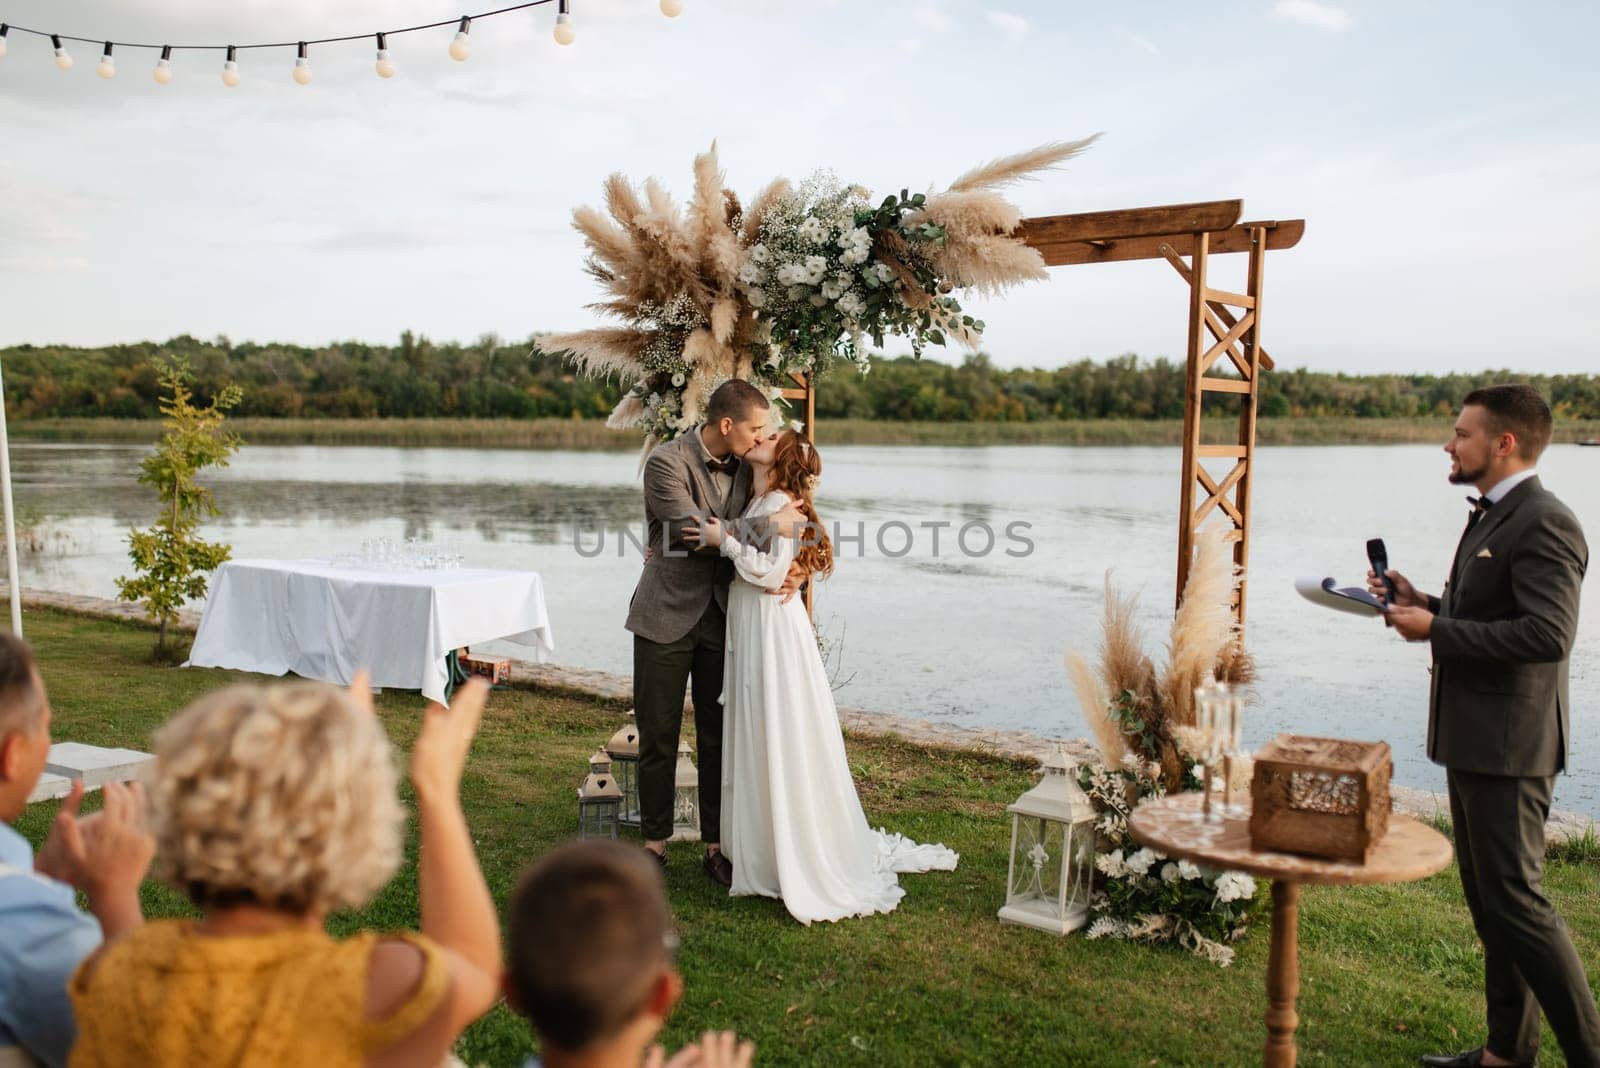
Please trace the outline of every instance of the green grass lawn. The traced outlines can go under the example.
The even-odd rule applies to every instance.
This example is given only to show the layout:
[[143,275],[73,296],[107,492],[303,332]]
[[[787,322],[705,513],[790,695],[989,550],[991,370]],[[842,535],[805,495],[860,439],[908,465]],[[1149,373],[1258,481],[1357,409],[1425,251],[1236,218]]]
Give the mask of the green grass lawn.
[[[793,922],[777,901],[729,898],[700,873],[697,845],[675,846],[668,877],[688,991],[665,1036],[675,1046],[706,1028],[732,1027],[757,1042],[759,1064],[1242,1065],[1260,1061],[1267,938],[1264,922],[1243,942],[1236,965],[1224,970],[1174,950],[1002,927],[994,917],[1004,891],[1008,829],[1004,806],[1030,785],[1029,768],[988,757],[851,737],[850,756],[869,819],[924,841],[943,841],[962,853],[959,871],[905,877],[908,895],[894,914],[806,928]],[[1380,888],[1305,888],[1301,905],[1301,1057],[1304,1064],[1413,1065],[1420,1053],[1474,1046],[1482,1036],[1481,959],[1453,868],[1422,883]],[[590,755],[621,721],[621,709],[586,699],[514,689],[493,694],[464,783],[466,807],[491,890],[504,903],[524,865],[575,832],[575,791]],[[152,728],[192,697],[239,676],[231,672],[150,667],[151,632],[132,625],[35,610],[26,619],[56,710],[56,739],[147,749]],[[1600,865],[1553,862],[1546,887],[1570,924],[1591,976],[1600,970]],[[466,1033],[458,1053],[470,1064],[514,1065],[533,1048],[524,1024],[501,1005]],[[409,863],[368,909],[334,918],[333,930],[416,928],[415,839]],[[378,705],[398,750],[414,740],[420,697],[386,692]],[[179,895],[149,884],[144,902],[151,917],[189,912]],[[33,805],[20,826],[37,845],[56,807]],[[1542,1064],[1562,1063],[1547,1031]]]

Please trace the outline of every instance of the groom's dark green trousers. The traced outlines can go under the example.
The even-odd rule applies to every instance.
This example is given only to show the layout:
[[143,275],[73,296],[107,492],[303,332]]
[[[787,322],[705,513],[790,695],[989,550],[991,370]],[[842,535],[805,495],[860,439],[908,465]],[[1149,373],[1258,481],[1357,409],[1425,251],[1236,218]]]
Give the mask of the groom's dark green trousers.
[[714,596],[698,622],[687,634],[673,642],[661,643],[634,635],[634,677],[635,713],[640,735],[638,777],[642,835],[648,840],[666,840],[673,834],[674,782],[686,684],[691,680],[697,745],[701,838],[706,843],[720,842],[720,793],[722,769],[723,707],[719,702],[723,685],[726,617]]

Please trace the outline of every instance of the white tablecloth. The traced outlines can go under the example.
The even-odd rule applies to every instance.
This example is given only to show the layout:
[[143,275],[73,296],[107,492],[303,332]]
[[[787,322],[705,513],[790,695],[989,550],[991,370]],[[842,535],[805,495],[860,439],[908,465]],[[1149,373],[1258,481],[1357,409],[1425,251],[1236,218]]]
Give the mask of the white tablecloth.
[[446,658],[452,649],[502,638],[532,648],[537,661],[555,651],[539,574],[533,572],[466,569],[390,573],[331,566],[327,561],[236,560],[225,563],[215,574],[188,665],[236,669],[275,675],[289,674],[346,685],[360,668],[367,668],[376,687],[418,690],[426,697],[443,703],[447,681]]

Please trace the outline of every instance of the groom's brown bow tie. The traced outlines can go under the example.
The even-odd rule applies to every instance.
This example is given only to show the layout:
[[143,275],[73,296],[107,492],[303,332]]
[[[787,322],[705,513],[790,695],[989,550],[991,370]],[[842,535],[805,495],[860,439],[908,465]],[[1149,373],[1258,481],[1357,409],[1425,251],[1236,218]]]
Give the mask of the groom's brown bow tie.
[[720,460],[711,457],[706,460],[706,465],[710,470],[722,473],[732,473],[736,468],[738,461],[735,456],[731,455]]

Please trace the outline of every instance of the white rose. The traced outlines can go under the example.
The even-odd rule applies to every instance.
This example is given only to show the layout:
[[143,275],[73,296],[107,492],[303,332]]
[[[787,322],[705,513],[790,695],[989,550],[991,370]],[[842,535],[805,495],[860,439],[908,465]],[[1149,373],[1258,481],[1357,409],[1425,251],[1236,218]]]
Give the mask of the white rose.
[[1141,848],[1126,860],[1126,867],[1129,871],[1142,876],[1148,873],[1149,869],[1159,857],[1155,852],[1147,848]]
[[1122,854],[1118,851],[1113,851],[1096,856],[1095,865],[1098,870],[1109,877],[1114,878],[1120,877],[1125,871]]
[[770,253],[766,246],[760,242],[751,247],[750,252],[750,259],[759,264],[764,264],[770,261]]
[[760,308],[765,305],[767,298],[767,294],[764,289],[757,287],[753,287],[746,292],[746,297],[748,302],[752,308]]
[[1222,903],[1252,898],[1256,889],[1254,880],[1250,876],[1237,872],[1225,872],[1217,877],[1214,886],[1216,903]]
[[837,300],[843,295],[844,289],[836,280],[831,279],[824,282],[821,289],[821,295],[827,300]]
[[848,265],[858,265],[865,262],[869,254],[867,250],[858,246],[852,246],[844,251],[841,255],[841,261]]
[[683,372],[678,372],[673,375],[671,380],[674,387],[680,388],[685,384],[686,378]]
[[1175,882],[1180,878],[1180,874],[1178,864],[1173,862],[1167,862],[1162,867],[1160,871],[1160,876],[1162,883],[1171,884]]
[[1200,868],[1195,864],[1186,860],[1180,860],[1178,863],[1178,872],[1181,878],[1185,880],[1196,880],[1202,878],[1203,874]]
[[755,263],[747,260],[741,267],[739,273],[740,280],[747,283],[759,283],[765,280],[765,272]]
[[805,281],[810,284],[815,285],[821,282],[827,271],[827,262],[824,257],[817,255],[811,255],[805,259]]
[[884,263],[880,262],[874,264],[871,269],[880,282],[886,283],[890,281],[895,277],[895,273],[891,267]]

